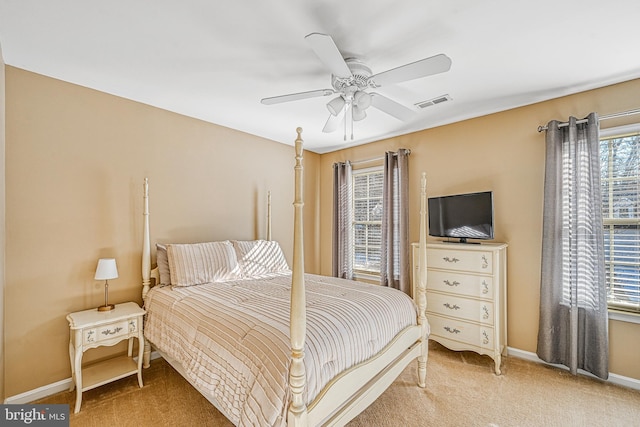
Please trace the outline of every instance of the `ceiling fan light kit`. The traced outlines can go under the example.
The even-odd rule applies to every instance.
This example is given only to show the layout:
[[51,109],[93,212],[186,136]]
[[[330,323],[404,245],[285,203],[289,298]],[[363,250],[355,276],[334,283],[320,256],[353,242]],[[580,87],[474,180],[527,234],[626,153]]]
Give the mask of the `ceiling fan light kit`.
[[337,116],[341,111],[344,107],[346,102],[342,96],[338,96],[332,100],[328,103],[327,104],[327,108],[329,111],[333,116]]
[[351,110],[352,112],[352,117],[353,121],[358,121],[362,120],[367,117],[366,116],[366,112],[361,108],[356,105],[353,105]]
[[451,61],[445,54],[440,54],[382,72],[376,75],[372,73],[371,69],[356,58],[344,58],[337,47],[331,36],[319,33],[311,33],[304,38],[321,61],[331,73],[331,83],[332,89],[322,89],[261,99],[261,103],[269,105],[298,100],[335,94],[340,95],[330,101],[326,105],[330,115],[323,129],[326,133],[335,131],[344,120],[344,137],[346,141],[347,127],[346,118],[350,118],[351,138],[353,140],[353,122],[362,120],[367,117],[365,110],[371,106],[402,121],[408,121],[415,115],[415,111],[378,93],[365,91],[368,89],[381,87],[385,85],[416,79],[448,71],[451,65]]
[[369,93],[362,91],[357,91],[354,95],[354,105],[364,110],[368,108],[371,104],[371,96]]

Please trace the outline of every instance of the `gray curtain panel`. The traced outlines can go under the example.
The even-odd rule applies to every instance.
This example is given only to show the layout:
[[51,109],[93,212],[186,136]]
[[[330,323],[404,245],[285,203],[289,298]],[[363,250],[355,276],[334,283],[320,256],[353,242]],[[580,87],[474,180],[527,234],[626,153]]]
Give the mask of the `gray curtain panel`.
[[398,289],[412,296],[412,292],[410,280],[410,260],[408,188],[408,162],[409,150],[399,149],[397,153],[386,152],[384,162],[383,202],[382,225],[381,260],[380,272],[381,284]]
[[353,279],[354,275],[354,269],[352,256],[353,250],[353,235],[351,223],[352,215],[352,164],[349,161],[336,163],[332,166],[334,170],[333,213],[332,263],[332,276],[349,279]]
[[605,282],[604,247],[600,174],[598,119],[596,113],[590,113],[586,122],[578,124],[576,117],[571,117],[567,126],[561,127],[558,121],[549,121],[546,137],[546,162],[545,169],[540,312],[537,353],[543,361],[567,366],[574,375],[580,368],[606,380],[608,376],[608,319]]

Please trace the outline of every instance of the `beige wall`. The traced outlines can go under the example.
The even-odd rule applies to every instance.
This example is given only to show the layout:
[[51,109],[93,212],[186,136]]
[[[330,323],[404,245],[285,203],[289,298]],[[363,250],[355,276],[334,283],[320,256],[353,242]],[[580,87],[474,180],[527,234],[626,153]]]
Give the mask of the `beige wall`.
[[[143,177],[150,177],[151,241],[198,241],[230,238],[247,239],[264,236],[265,192],[272,191],[274,225],[273,238],[280,241],[290,262],[292,249],[293,151],[292,147],[6,66],[6,221],[5,396],[11,396],[70,377],[66,313],[102,304],[103,284],[92,279],[98,257],[116,256],[121,277],[110,282],[110,301],[140,300],[141,193]],[[604,114],[637,108],[640,80],[319,156],[307,151],[305,158],[305,252],[308,272],[331,273],[331,164],[338,160],[362,160],[381,156],[386,151],[403,147],[411,149],[411,237],[416,240],[420,172],[427,171],[429,196],[490,188],[495,194],[496,240],[509,243],[508,278],[509,346],[535,353],[539,292],[544,136],[536,131],[538,125],[573,114],[581,118],[593,110]],[[640,325],[611,321],[611,372],[640,379]],[[102,357],[124,347],[89,353],[86,360]]]
[[0,273],[0,399],[4,400],[5,396],[4,389],[5,368],[4,345],[4,298],[5,276],[5,70],[1,45],[0,48],[0,177]]
[[[69,330],[65,317],[68,312],[96,307],[104,301],[103,282],[93,280],[98,257],[116,257],[120,277],[109,282],[110,302],[141,301],[142,185],[145,176],[150,180],[150,215],[152,242],[184,242],[265,237],[266,193],[272,191],[273,240],[280,240],[288,260],[292,260],[293,179],[294,151],[292,146],[281,144],[14,68],[6,66],[6,157],[7,248],[6,291],[6,395],[11,396],[71,377],[68,349]],[[315,199],[306,197],[307,254],[318,253],[313,247],[313,237],[317,232]],[[307,195],[317,195],[315,178],[319,155],[308,152],[305,157]],[[116,349],[95,349],[86,355],[86,361],[125,349],[119,345]],[[313,257],[308,257],[307,269],[315,270]],[[291,144],[297,133],[291,129]]]
[[[385,151],[406,148],[411,149],[410,164],[410,235],[413,242],[418,240],[420,173],[427,172],[428,196],[487,190],[493,190],[495,208],[495,241],[508,243],[508,346],[535,353],[538,324],[543,186],[544,172],[544,133],[537,133],[537,127],[553,119],[565,120],[571,115],[582,118],[592,111],[608,114],[637,108],[640,95],[640,79],[625,83],[437,128],[323,155],[320,164],[321,199],[321,230],[331,230],[331,175],[333,162],[347,160],[357,161],[381,156]],[[640,379],[640,325],[610,321],[610,371],[617,374]],[[329,233],[321,233],[321,274],[329,274],[331,270],[331,242]],[[602,121],[602,128],[625,123]],[[627,118],[627,122],[640,120],[640,116]]]

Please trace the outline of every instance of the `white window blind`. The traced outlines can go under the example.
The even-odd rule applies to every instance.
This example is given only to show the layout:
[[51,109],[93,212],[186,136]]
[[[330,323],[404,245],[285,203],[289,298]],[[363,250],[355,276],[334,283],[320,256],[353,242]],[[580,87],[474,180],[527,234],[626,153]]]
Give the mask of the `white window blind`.
[[382,195],[383,179],[383,172],[381,168],[353,171],[353,199],[354,207],[353,211],[354,253],[354,271],[369,274],[379,274],[380,270],[381,248]]
[[614,135],[603,131],[600,141],[602,194],[603,198],[603,213],[607,294],[609,307],[621,310],[640,312],[640,132]]

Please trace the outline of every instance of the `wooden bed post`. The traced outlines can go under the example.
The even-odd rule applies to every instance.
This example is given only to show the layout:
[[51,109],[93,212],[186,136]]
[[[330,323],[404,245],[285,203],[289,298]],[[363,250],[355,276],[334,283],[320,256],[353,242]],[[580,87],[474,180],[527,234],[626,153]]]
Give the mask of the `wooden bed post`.
[[302,163],[303,155],[303,141],[301,136],[302,128],[298,127],[296,130],[298,135],[295,144],[296,161],[295,169],[294,229],[293,255],[290,318],[291,364],[289,374],[289,384],[291,395],[287,417],[287,427],[307,426],[307,408],[304,398],[304,393],[306,385],[306,373],[304,363],[304,350],[306,330],[306,310],[304,272],[303,227],[303,167]]
[[417,300],[418,310],[418,324],[422,326],[422,347],[420,356],[418,358],[418,372],[419,380],[418,385],[423,388],[426,387],[426,367],[428,355],[428,339],[430,332],[430,327],[426,315],[426,311],[427,301],[426,296],[427,274],[426,229],[426,216],[427,212],[426,203],[426,173],[423,172],[421,179],[421,196],[419,248],[418,257],[419,259]]
[[[142,275],[142,282],[143,288],[142,292],[143,306],[144,304],[144,300],[150,289],[151,261],[150,249],[149,222],[149,207],[148,178],[145,177],[143,187],[143,216],[144,220],[143,225]],[[150,367],[150,355],[151,351],[149,342],[145,338],[144,342],[143,365],[144,369]]]
[[267,191],[267,214],[266,235],[266,240],[270,241],[272,240],[271,229],[271,191]]

